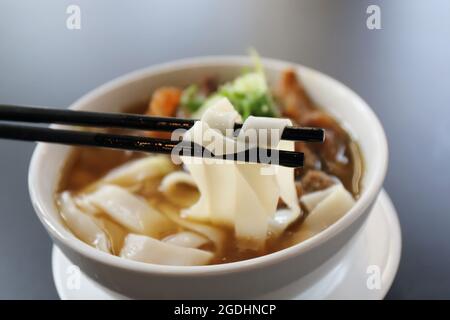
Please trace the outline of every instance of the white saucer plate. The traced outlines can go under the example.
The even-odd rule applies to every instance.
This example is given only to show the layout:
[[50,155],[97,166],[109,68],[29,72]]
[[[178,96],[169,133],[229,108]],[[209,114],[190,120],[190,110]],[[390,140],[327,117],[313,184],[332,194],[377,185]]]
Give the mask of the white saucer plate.
[[[308,275],[293,283],[276,291],[257,298],[266,299],[383,299],[391,286],[398,268],[401,254],[401,230],[395,209],[387,193],[382,190],[365,224],[349,243],[324,264]],[[104,288],[81,273],[78,275],[74,273],[77,269],[73,265],[55,245],[52,254],[52,265],[54,281],[59,295],[61,299],[74,300],[86,299],[91,300],[103,299],[107,300],[124,298]]]

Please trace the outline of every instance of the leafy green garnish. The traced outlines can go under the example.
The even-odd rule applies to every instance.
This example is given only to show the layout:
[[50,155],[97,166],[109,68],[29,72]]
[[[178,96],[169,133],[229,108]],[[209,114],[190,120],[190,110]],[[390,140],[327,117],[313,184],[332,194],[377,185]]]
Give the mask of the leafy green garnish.
[[200,118],[204,111],[212,105],[218,98],[225,97],[229,99],[231,103],[240,114],[244,120],[251,115],[256,116],[274,117],[278,115],[278,111],[273,101],[263,69],[262,64],[257,53],[253,50],[251,54],[254,64],[254,70],[246,70],[246,72],[232,81],[220,86],[218,90],[207,98],[206,98],[199,93],[197,86],[190,86],[184,90],[181,99],[181,104],[187,108],[192,114],[192,118]]
[[276,116],[270,96],[269,97],[267,86],[264,80],[259,73],[252,72],[239,77],[232,82],[226,84],[219,88],[217,95],[228,98],[237,111],[241,114],[242,118],[246,119],[249,115],[273,117]]
[[206,99],[205,95],[200,94],[197,85],[193,84],[183,90],[180,100],[180,102],[181,106],[185,108],[191,113],[193,113],[197,111],[204,103]]

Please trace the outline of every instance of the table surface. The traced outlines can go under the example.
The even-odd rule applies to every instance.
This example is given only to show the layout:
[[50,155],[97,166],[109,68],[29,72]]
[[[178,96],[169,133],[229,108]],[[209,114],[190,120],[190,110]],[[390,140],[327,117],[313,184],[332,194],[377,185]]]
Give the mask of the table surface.
[[[450,182],[448,168],[450,153],[450,89],[450,1],[337,1],[333,0],[287,1],[209,1],[205,0],[187,1],[41,1],[3,0],[0,4],[0,103],[27,104],[66,107],[83,94],[109,80],[132,70],[184,57],[217,54],[243,54],[250,45],[256,47],[262,55],[304,64],[335,77],[359,93],[372,107],[383,123],[389,142],[389,171],[384,185],[397,208],[401,222],[403,241],[402,258],[397,276],[387,298],[450,298]],[[58,298],[51,275],[51,241],[31,208],[27,187],[27,171],[34,144],[1,140],[0,145],[0,198],[2,219],[0,226],[0,298],[30,298],[53,299]],[[81,7],[81,30],[66,29],[66,7],[74,2]],[[369,30],[366,26],[366,9],[371,3],[381,7],[381,30]]]

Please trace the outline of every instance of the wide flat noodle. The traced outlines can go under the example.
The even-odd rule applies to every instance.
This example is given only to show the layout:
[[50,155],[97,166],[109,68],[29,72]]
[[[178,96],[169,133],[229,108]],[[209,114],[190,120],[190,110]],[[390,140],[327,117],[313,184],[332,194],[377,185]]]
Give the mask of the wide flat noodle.
[[304,222],[304,227],[316,233],[325,229],[337,221],[354,205],[355,201],[350,193],[345,189],[343,185],[340,184],[331,188],[332,192],[319,202],[307,216]]
[[[275,175],[279,191],[280,197],[289,209],[281,209],[276,211],[273,217],[269,222],[269,231],[271,235],[277,237],[292,223],[302,216],[302,212],[300,206],[294,180],[294,170],[291,168],[279,166],[271,166],[275,171]],[[281,140],[278,144],[277,149],[293,151],[294,149],[294,142]]]
[[161,240],[164,242],[175,245],[183,247],[192,248],[198,248],[210,242],[207,238],[196,233],[188,231],[183,231],[175,234],[170,235],[163,239]]
[[79,210],[69,192],[66,191],[61,194],[58,200],[59,207],[61,211],[61,214],[69,228],[79,239],[92,246],[102,251],[110,253],[111,251],[111,246],[107,235],[101,227],[101,221],[94,217],[88,215]]
[[130,234],[126,237],[125,242],[120,254],[121,257],[132,260],[148,263],[178,266],[190,266],[205,265],[209,263],[214,256],[211,252],[193,248],[189,248],[176,245],[141,235],[134,234]]
[[153,208],[142,198],[131,193],[125,189],[114,185],[103,185],[93,193],[88,195],[89,201],[100,208],[114,220],[132,232],[136,233],[145,234],[156,237],[166,232],[173,227],[169,219]]
[[158,190],[164,193],[170,191],[171,189],[176,187],[176,185],[180,184],[184,184],[196,187],[196,185],[195,181],[191,175],[187,172],[183,171],[175,171],[165,176],[162,180],[158,188]]
[[334,191],[340,185],[333,185],[333,186],[326,188],[326,189],[313,192],[306,194],[301,197],[301,201],[307,209],[311,212],[317,205]]
[[83,212],[92,216],[95,216],[101,214],[101,209],[94,205],[89,199],[85,194],[81,194],[74,197],[73,196],[73,200],[78,208]]
[[[243,169],[244,164],[238,164],[236,172],[236,187],[235,198],[236,204],[234,211],[235,232],[238,243],[240,249],[245,249],[258,250],[264,247],[265,241],[268,235],[269,221],[276,209],[278,197],[278,190],[274,187],[273,176],[265,176],[262,180],[259,171],[261,166],[257,165]],[[273,190],[272,194],[260,191],[264,191]],[[269,196],[264,199],[264,195]]]
[[[301,211],[294,181],[294,168],[273,165],[264,167],[261,171],[263,175],[271,175],[275,177],[276,181],[277,194],[283,201],[287,205],[289,209],[282,209],[275,212],[269,221],[268,231],[271,236],[279,236],[287,227],[301,216]],[[294,151],[294,141],[289,141],[281,140],[282,133],[285,127],[292,125],[292,121],[288,119],[267,118],[259,117],[249,117],[244,124],[241,133],[238,138],[243,140],[245,136],[253,134],[257,136],[258,140],[258,147],[263,147],[281,150]],[[270,188],[264,188],[264,190],[274,193]]]
[[282,132],[286,126],[292,126],[292,121],[288,119],[278,118],[261,117],[249,116],[243,124],[238,139],[243,141],[245,136],[251,135],[257,138],[253,140],[252,146],[266,147],[269,148],[277,147],[281,141]]
[[273,237],[277,237],[281,235],[285,230],[288,226],[298,219],[299,215],[292,211],[292,210],[285,208],[276,211],[272,218],[272,219],[269,220],[269,224],[268,231],[269,235]]
[[236,123],[240,123],[242,120],[238,112],[234,108],[230,102],[227,98],[223,98],[215,102],[213,108],[208,108],[202,116],[202,121],[208,124],[210,127],[220,131],[223,135],[230,136],[231,131],[226,131],[233,128]]
[[[295,184],[294,169],[292,168],[280,166],[276,166],[276,177],[278,186],[280,190],[280,196],[283,201],[288,207],[292,211],[293,215],[297,218],[302,214],[299,204],[299,200]],[[277,149],[282,150],[294,151],[294,141],[285,141],[283,140],[279,142]]]
[[[240,249],[247,249],[258,250],[264,247],[269,230],[269,226],[276,224],[278,235],[282,229],[280,224],[272,223],[275,213],[278,200],[280,195],[290,209],[291,216],[283,222],[284,229],[290,223],[299,217],[300,211],[296,194],[293,169],[278,167],[269,174],[262,174],[265,169],[273,169],[273,166],[230,161],[221,161],[206,159],[181,157],[200,191],[200,199],[196,204],[182,212],[185,217],[234,227]],[[233,153],[252,146],[246,139],[246,133],[252,130],[258,134],[269,126],[278,130],[278,135],[271,138],[267,136],[262,143],[265,147],[276,144],[293,151],[293,142],[287,145],[280,142],[283,127],[292,123],[288,120],[282,119],[257,118],[253,117],[244,123],[237,140],[223,135],[224,131],[233,127],[234,123],[229,119],[234,119],[236,112],[230,103],[222,103],[218,105],[211,106],[204,117],[193,126],[182,138],[186,141],[192,141],[203,146],[213,154],[218,155]],[[218,126],[219,130],[214,130],[214,126]],[[226,116],[227,112],[231,115]]]
[[199,198],[199,194],[197,186],[194,180],[191,175],[187,172],[183,171],[174,171],[163,178],[158,187],[158,191],[162,192],[167,199],[178,206],[182,208],[190,207],[197,202]]
[[87,188],[91,190],[99,184],[116,184],[124,187],[128,187],[135,184],[141,183],[148,179],[159,177],[161,177],[175,170],[176,167],[168,156],[162,155],[155,156],[149,156],[127,162],[111,171],[94,185]]
[[157,208],[176,224],[186,229],[193,231],[206,237],[214,243],[217,254],[221,252],[223,248],[225,239],[225,233],[221,229],[201,223],[189,220],[185,218],[180,217],[176,208],[171,205],[167,203],[158,203]]
[[[189,171],[197,186],[200,192],[200,198],[198,202],[191,207],[182,211],[183,216],[198,220],[211,222],[215,224],[230,226],[234,226],[234,208],[236,204],[235,193],[237,191],[232,188],[236,185],[235,179],[236,171],[233,161],[201,158],[180,157]],[[215,130],[210,130],[208,124],[198,121],[194,125],[182,138],[186,141],[192,141],[200,145],[203,145],[216,155],[226,153],[224,150],[229,149],[233,150],[235,144],[234,140],[225,137]]]
[[[295,148],[294,141],[281,140],[281,138],[283,131],[286,126],[292,126],[292,121],[288,119],[257,117],[250,116],[244,123],[238,139],[242,141],[246,139],[246,136],[257,136],[257,146],[264,148],[274,148],[280,150],[294,151]],[[263,173],[269,175],[273,174],[276,176],[280,197],[288,206],[293,211],[293,216],[298,217],[301,213],[298,201],[294,180],[294,169],[292,168],[280,166],[270,166],[270,168],[264,168]]]
[[108,236],[111,246],[111,250],[114,255],[119,255],[124,242],[125,237],[129,233],[127,229],[110,219],[102,218],[102,227],[105,232]]

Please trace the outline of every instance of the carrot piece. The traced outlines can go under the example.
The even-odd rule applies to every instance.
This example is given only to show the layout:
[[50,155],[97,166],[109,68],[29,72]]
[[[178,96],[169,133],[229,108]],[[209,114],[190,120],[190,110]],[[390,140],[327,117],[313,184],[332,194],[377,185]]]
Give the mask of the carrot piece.
[[147,111],[147,115],[163,116],[170,117],[175,116],[177,108],[179,104],[181,95],[181,90],[177,88],[173,87],[161,87],[154,92],[151,99],[149,103],[149,107]]
[[[177,110],[180,100],[182,91],[180,89],[173,87],[161,87],[156,90],[153,94],[148,106],[146,114],[152,116],[175,117]],[[150,137],[169,139],[172,133],[168,132],[149,132],[146,134]]]

